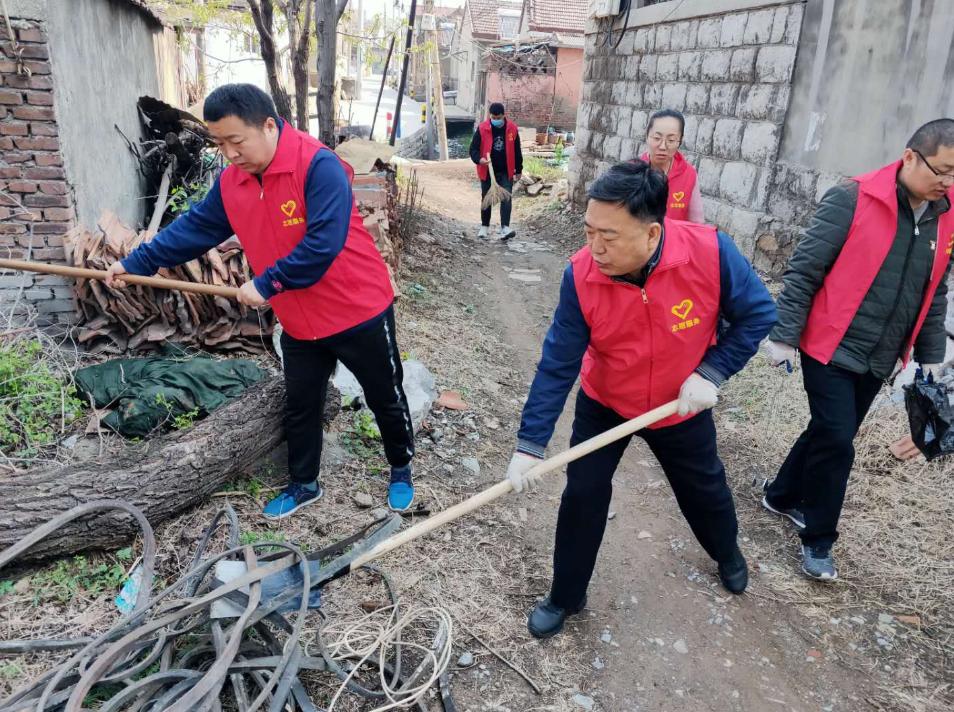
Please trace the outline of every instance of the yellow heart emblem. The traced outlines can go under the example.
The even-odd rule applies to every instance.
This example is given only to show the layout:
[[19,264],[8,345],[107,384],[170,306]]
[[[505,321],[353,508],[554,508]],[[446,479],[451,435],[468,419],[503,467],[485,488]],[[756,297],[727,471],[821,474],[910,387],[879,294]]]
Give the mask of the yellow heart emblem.
[[693,301],[687,299],[672,307],[672,313],[681,319],[686,319],[693,307]]
[[679,192],[674,192],[672,196],[674,200],[674,201],[679,202],[677,201],[682,201],[685,195],[685,193],[681,191]]
[[290,200],[280,205],[281,210],[287,217],[291,217],[294,213],[296,209],[297,205],[294,200]]

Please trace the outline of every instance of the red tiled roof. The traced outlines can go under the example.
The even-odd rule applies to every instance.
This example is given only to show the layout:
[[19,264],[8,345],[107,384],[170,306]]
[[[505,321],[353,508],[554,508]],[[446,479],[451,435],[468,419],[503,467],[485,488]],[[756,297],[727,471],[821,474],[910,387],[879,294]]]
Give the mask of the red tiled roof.
[[530,31],[556,31],[573,34],[583,34],[587,15],[587,0],[529,0],[529,13],[528,22]]
[[518,12],[522,9],[520,0],[468,0],[467,7],[472,22],[474,34],[495,38],[499,37],[499,9],[506,9]]

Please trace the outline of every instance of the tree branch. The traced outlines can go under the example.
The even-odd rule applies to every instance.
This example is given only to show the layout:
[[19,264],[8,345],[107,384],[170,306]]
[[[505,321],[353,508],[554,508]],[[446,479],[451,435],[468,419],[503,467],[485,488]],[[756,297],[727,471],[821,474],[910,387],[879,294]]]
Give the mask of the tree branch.
[[348,0],[337,0],[336,12],[336,16],[339,21],[344,12],[348,4]]

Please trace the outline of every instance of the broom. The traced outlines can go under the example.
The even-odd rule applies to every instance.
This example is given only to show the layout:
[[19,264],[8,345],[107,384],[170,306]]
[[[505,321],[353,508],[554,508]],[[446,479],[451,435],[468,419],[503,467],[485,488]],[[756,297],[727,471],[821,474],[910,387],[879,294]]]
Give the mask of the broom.
[[487,209],[501,202],[511,200],[511,192],[505,189],[498,184],[496,180],[492,164],[489,163],[490,153],[488,152],[486,156],[488,160],[487,164],[491,185],[482,202],[482,208]]

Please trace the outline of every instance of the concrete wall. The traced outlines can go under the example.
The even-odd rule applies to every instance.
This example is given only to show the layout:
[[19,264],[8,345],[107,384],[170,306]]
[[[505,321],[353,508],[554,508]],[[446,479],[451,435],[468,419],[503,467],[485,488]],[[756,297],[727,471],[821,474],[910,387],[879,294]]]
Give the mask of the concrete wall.
[[559,48],[557,52],[555,72],[548,74],[515,74],[496,71],[488,73],[486,102],[501,101],[506,105],[508,115],[521,126],[533,126],[544,131],[548,125],[563,130],[575,130],[582,81],[583,49]]
[[137,165],[114,124],[135,143],[142,134],[135,101],[142,95],[161,96],[156,61],[156,38],[162,36],[162,28],[139,11],[120,0],[72,0],[48,3],[47,30],[56,91],[54,95],[66,170],[74,189],[77,218],[82,225],[94,225],[103,209],[112,209],[126,224],[139,225],[143,220],[142,184]]
[[482,56],[479,43],[474,39],[472,33],[473,27],[469,12],[465,14],[460,33],[456,40],[453,53],[452,73],[457,82],[458,91],[457,104],[466,111],[481,116],[484,112],[483,108],[475,106],[477,98],[478,80],[482,64]]

